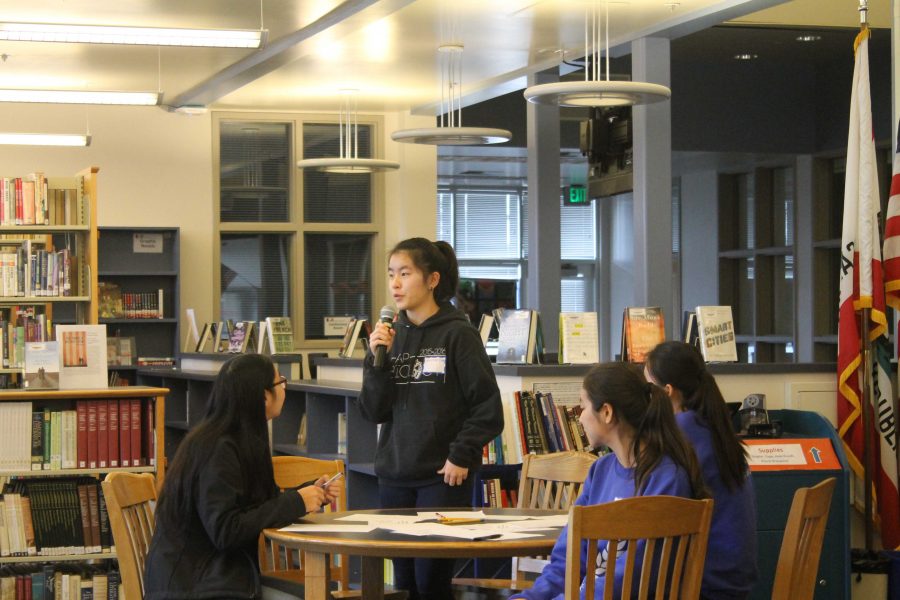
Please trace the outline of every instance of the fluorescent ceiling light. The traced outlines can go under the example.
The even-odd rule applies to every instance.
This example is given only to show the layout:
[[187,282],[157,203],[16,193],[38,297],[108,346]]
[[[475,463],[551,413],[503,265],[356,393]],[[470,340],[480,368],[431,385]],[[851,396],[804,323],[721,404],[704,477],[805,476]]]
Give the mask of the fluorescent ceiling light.
[[88,25],[47,24],[31,23],[0,23],[0,40],[15,41],[143,45],[252,48],[258,48],[264,43],[267,31],[263,30],[224,30],[136,27]]
[[159,103],[159,92],[125,92],[70,90],[40,90],[0,89],[0,102],[60,103],[65,104],[95,104],[118,105],[143,105],[152,106]]
[[24,145],[47,146],[62,146],[80,147],[90,146],[91,136],[87,135],[73,134],[37,134],[15,133],[0,133],[0,145]]

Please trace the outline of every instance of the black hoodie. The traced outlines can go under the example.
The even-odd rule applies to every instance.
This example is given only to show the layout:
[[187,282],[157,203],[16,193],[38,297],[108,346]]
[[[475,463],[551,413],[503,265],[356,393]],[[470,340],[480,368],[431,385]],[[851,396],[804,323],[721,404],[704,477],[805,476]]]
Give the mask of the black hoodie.
[[479,336],[463,313],[449,304],[442,304],[437,313],[418,326],[411,324],[403,310],[394,324],[395,332],[390,358],[382,369],[374,367],[372,354],[368,353],[364,362],[364,379],[358,405],[364,417],[382,425],[378,441],[374,470],[381,481],[395,486],[416,486],[434,483],[443,479],[437,472],[448,458],[455,465],[473,470],[481,466],[483,446],[500,434],[503,428],[502,404],[494,373]]

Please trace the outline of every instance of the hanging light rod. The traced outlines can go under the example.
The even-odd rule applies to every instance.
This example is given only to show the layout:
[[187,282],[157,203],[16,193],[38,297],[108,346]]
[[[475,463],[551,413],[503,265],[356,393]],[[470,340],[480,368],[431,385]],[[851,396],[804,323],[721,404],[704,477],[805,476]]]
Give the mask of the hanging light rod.
[[160,94],[156,92],[129,92],[107,91],[61,90],[35,90],[13,89],[0,89],[0,102],[43,103],[72,104],[134,105],[153,106],[158,104]]
[[18,133],[0,133],[0,145],[17,145],[50,146],[85,147],[90,145],[91,139],[91,135],[67,134],[40,134]]
[[[531,103],[576,107],[605,107],[647,104],[668,100],[672,91],[667,87],[659,84],[630,81],[614,81],[610,80],[609,39],[609,0],[603,2],[605,9],[605,19],[601,19],[600,12],[598,8],[599,0],[595,1],[585,12],[584,37],[585,49],[585,81],[549,83],[528,87],[524,93],[525,98]],[[605,43],[605,80],[601,78],[601,36]],[[602,26],[605,26],[605,32],[601,35]]]
[[15,23],[5,22],[0,24],[0,40],[14,41],[79,43],[169,46],[221,47],[228,48],[259,48],[264,45],[267,37],[267,30],[232,30],[198,29],[84,25],[26,23]]
[[340,91],[342,98],[339,114],[339,156],[331,158],[320,158],[302,159],[297,162],[297,167],[301,169],[312,169],[330,173],[355,174],[362,174],[399,169],[400,163],[381,159],[358,158],[358,122],[356,98],[357,89],[344,89]]

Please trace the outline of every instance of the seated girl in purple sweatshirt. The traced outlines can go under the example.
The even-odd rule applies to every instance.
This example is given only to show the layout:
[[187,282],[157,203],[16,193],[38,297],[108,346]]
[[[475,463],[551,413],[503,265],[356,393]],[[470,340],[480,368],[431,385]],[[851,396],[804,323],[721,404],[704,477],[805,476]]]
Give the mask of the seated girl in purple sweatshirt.
[[[694,498],[706,497],[699,467],[693,452],[678,430],[670,403],[662,389],[647,382],[637,366],[618,362],[599,365],[591,370],[582,383],[580,421],[592,446],[606,446],[613,452],[597,460],[591,468],[576,505],[593,505],[641,495],[667,495]],[[563,529],[552,551],[550,561],[532,587],[512,597],[536,600],[563,598],[565,580],[567,529]],[[601,541],[597,558],[591,557],[589,572],[596,578],[595,590],[601,597],[604,590],[607,554],[605,544]],[[625,566],[626,552],[618,552],[616,571],[616,593],[618,597]],[[581,580],[586,576],[586,544],[582,549]],[[640,564],[643,550],[639,546],[636,564]]]
[[725,402],[713,376],[708,372],[699,350],[679,341],[669,341],[658,345],[648,354],[645,369],[647,379],[662,387],[670,398],[678,425],[698,456],[704,481],[715,501],[701,591],[702,600],[740,600],[747,597],[757,579],[756,517],[755,494],[747,464],[745,448],[733,431]]

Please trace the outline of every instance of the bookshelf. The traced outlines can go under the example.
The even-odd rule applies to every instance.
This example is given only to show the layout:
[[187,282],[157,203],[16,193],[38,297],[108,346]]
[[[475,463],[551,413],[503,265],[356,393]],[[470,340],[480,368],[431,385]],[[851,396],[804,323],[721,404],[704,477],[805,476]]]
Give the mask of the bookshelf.
[[[97,323],[97,174],[100,168],[90,167],[70,177],[45,177],[41,174],[4,178],[3,185],[34,177],[33,186],[39,191],[30,195],[34,208],[31,217],[23,219],[26,194],[18,202],[14,184],[10,187],[11,201],[0,198],[0,236],[5,253],[14,249],[20,256],[15,269],[17,280],[14,293],[8,287],[0,295],[0,304],[5,318],[10,318],[14,306],[22,311],[30,311],[39,319],[41,314],[51,323]],[[10,357],[10,363],[0,366],[4,387],[20,387],[24,361]],[[44,277],[55,259],[58,272],[68,273],[69,277]],[[54,338],[49,328],[39,327],[46,339]],[[43,196],[46,209],[41,210],[41,190],[45,185],[47,190]],[[63,253],[67,253],[70,260],[68,269],[62,268],[64,261]],[[24,267],[24,254],[30,254],[28,269]],[[39,224],[13,224],[25,219]],[[31,334],[27,341],[40,341]],[[33,266],[42,261],[42,267]]]
[[[103,474],[115,471],[144,472],[154,473],[160,486],[164,477],[165,465],[164,453],[165,429],[156,425],[164,422],[166,389],[147,387],[123,387],[118,388],[54,391],[0,391],[0,407],[8,428],[16,419],[29,422],[24,437],[17,440],[27,446],[12,448],[14,436],[4,435],[0,440],[0,455],[4,460],[0,469],[0,482],[15,483],[28,492],[31,518],[23,522],[32,524],[34,551],[25,555],[0,555],[0,570],[15,567],[15,573],[34,579],[61,576],[61,571],[87,573],[103,579],[103,585],[113,585],[115,565],[104,562],[117,559],[108,526],[104,527],[105,506],[99,484]],[[74,411],[76,428],[60,431],[58,448],[69,447],[77,452],[66,456],[78,466],[83,458],[88,468],[55,468],[35,470],[34,466],[51,466],[52,462],[38,461],[37,449],[43,450],[43,441],[55,440],[51,425],[35,434],[36,422],[45,423],[32,415],[36,413],[56,415]],[[110,435],[112,419],[107,418],[105,431],[102,418],[98,418],[96,429],[89,427],[85,418],[84,441],[79,445],[78,412],[89,413],[89,404],[99,407],[102,402],[108,412],[122,406],[120,414],[138,415],[140,430],[138,451],[132,453],[130,441],[128,453],[122,453],[124,432],[120,427],[118,436]],[[99,462],[104,455],[108,463],[117,445],[120,459],[139,456],[139,464],[126,467],[100,467]],[[39,495],[62,494],[68,489],[68,507],[41,507]],[[33,469],[9,468],[9,459],[17,455],[21,458],[24,451],[29,455]],[[65,551],[59,551],[60,533],[63,529],[75,534],[76,544]],[[85,500],[79,501],[79,486],[84,486],[86,496],[93,486],[97,495],[90,497],[89,520],[84,515]],[[91,548],[85,542],[90,536],[98,543]],[[15,494],[11,492],[3,496],[5,504]],[[134,429],[129,427],[128,438],[135,439]],[[9,536],[10,523],[7,519],[5,535]],[[55,522],[49,522],[51,511]],[[90,466],[93,458],[98,466]]]
[[118,378],[133,383],[140,358],[171,359],[174,366],[178,355],[180,335],[179,322],[179,305],[180,229],[176,227],[99,227],[98,283],[116,285],[123,298],[129,293],[134,298],[150,298],[154,304],[162,291],[162,318],[135,315],[116,317],[100,316],[99,323],[107,325],[107,336],[131,338],[135,341],[131,365],[109,365],[109,371],[116,374]]

